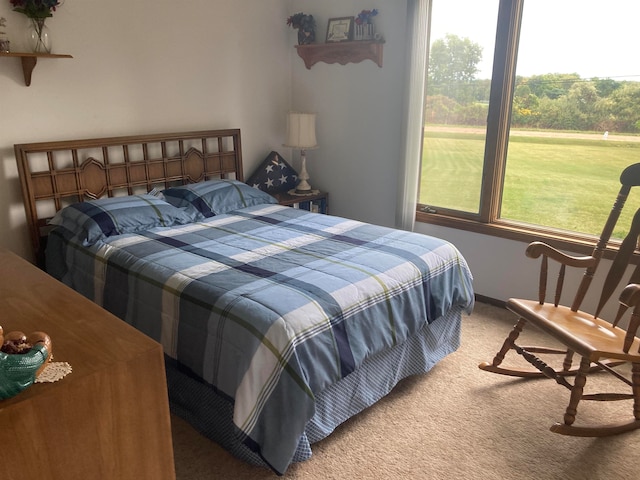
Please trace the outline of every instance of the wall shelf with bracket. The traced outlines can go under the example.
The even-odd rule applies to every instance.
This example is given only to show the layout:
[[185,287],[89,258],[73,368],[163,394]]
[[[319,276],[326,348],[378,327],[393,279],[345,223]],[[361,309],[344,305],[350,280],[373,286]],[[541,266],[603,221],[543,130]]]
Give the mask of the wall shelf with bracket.
[[0,53],[0,57],[15,57],[21,59],[22,66],[25,83],[26,86],[30,86],[33,69],[34,69],[39,58],[74,58],[70,55],[64,54],[55,54],[33,53],[12,52],[10,53]]
[[382,67],[383,51],[383,41],[351,41],[347,42],[302,45],[296,45],[297,53],[304,61],[306,68],[309,69],[318,62],[333,63],[338,63],[342,65],[349,63],[358,63],[368,59]]

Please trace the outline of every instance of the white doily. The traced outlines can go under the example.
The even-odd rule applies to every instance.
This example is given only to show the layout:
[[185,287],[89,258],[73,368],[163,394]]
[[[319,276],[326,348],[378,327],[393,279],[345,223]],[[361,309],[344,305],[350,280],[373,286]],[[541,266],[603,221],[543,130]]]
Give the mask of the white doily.
[[63,378],[68,374],[72,372],[72,366],[66,362],[49,362],[39,376],[36,378],[35,383],[55,382]]

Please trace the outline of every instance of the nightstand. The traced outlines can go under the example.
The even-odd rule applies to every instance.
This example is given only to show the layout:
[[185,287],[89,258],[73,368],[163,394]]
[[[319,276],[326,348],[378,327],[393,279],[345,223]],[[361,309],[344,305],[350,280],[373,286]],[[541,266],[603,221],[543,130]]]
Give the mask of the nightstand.
[[273,195],[279,202],[279,204],[322,214],[328,214],[328,193],[324,192],[319,192],[309,195],[292,195],[286,192],[274,194]]

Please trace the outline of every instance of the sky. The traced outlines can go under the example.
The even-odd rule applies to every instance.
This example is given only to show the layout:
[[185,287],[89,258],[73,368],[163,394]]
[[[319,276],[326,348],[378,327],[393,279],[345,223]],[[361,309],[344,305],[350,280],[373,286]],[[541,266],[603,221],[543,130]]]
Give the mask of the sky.
[[[527,76],[549,73],[578,73],[583,79],[593,77],[640,81],[640,56],[637,52],[639,42],[640,0],[525,0],[516,75]],[[483,61],[479,64],[480,72],[476,78],[490,78],[499,0],[433,0],[431,42],[449,33],[468,38],[483,47]]]

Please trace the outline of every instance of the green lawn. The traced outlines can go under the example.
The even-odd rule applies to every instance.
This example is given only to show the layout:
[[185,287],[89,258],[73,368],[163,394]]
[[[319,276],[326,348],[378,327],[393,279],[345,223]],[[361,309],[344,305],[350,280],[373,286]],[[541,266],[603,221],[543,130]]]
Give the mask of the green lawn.
[[[619,176],[623,169],[630,164],[640,162],[640,142],[629,142],[540,137],[510,136],[501,218],[585,233],[599,234],[619,189]],[[428,132],[425,136],[420,193],[420,203],[472,212],[478,212],[484,150],[484,135],[464,133]],[[638,203],[639,196],[633,195],[623,213],[623,225],[629,225]]]

